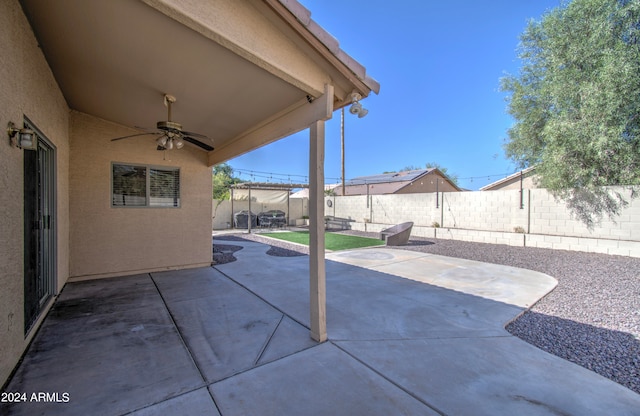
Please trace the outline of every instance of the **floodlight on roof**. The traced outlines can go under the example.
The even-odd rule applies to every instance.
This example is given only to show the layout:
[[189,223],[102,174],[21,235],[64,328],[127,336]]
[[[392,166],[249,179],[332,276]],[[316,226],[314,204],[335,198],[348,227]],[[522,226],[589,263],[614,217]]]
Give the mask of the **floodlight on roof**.
[[368,110],[363,107],[359,102],[362,98],[362,96],[358,93],[354,91],[355,92],[352,92],[350,96],[351,98],[352,104],[349,110],[350,113],[356,115],[360,118],[362,118],[368,114]]

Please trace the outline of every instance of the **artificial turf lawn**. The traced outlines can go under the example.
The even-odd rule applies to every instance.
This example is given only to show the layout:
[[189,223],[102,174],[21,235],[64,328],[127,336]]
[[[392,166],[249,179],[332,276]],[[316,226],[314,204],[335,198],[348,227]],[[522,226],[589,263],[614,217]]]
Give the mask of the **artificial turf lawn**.
[[[377,239],[326,232],[325,235],[325,248],[332,251],[383,245],[383,241]],[[309,232],[305,231],[299,232],[283,232],[260,234],[270,237],[300,244],[309,245]]]

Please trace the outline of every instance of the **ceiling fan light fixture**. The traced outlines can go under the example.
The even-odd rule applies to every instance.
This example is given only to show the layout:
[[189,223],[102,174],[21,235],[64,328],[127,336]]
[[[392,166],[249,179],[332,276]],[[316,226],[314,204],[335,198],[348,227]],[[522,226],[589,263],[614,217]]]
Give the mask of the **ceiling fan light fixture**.
[[156,142],[158,150],[170,150],[174,148],[179,149],[183,148],[186,141],[194,145],[205,151],[209,152],[215,149],[209,144],[213,141],[203,134],[183,131],[181,124],[171,120],[171,110],[172,104],[176,102],[176,97],[165,93],[164,98],[164,103],[167,108],[167,119],[156,123],[157,131],[151,131],[127,135],[111,139],[112,142],[133,137],[152,135],[157,136]]

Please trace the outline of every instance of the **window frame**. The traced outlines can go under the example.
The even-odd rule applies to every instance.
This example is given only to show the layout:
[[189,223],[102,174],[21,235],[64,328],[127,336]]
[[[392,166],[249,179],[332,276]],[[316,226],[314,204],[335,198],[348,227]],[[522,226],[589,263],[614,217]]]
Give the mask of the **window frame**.
[[[134,209],[147,208],[158,209],[156,208],[173,209],[177,209],[181,208],[181,171],[180,167],[172,166],[165,166],[145,164],[120,162],[111,162],[110,171],[110,204],[111,208],[129,208]],[[123,166],[129,168],[143,168],[145,173],[145,188],[144,205],[127,205],[115,204],[114,193],[114,170],[116,166]],[[151,195],[152,189],[151,183],[152,177],[152,171],[157,171],[172,172],[177,183],[173,204],[153,204],[152,201],[155,197]]]

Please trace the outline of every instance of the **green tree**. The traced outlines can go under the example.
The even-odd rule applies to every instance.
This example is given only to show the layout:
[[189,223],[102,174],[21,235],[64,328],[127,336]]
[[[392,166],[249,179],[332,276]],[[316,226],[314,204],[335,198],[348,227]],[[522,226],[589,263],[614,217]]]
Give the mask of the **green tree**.
[[[574,215],[591,228],[606,215],[613,220],[628,203],[626,196],[637,197],[637,187],[640,183],[640,0],[574,0],[545,14],[540,21],[531,21],[521,36],[519,55],[522,65],[518,76],[509,75],[501,79],[502,90],[508,93],[508,111],[515,119],[504,146],[507,157],[516,162],[521,169],[535,164],[539,185],[567,203]],[[626,185],[624,193],[607,187],[613,185]]]
[[214,165],[212,177],[213,199],[222,200],[230,199],[230,189],[231,185],[242,182],[240,179],[233,176],[233,168],[225,163],[223,163],[215,166]]

